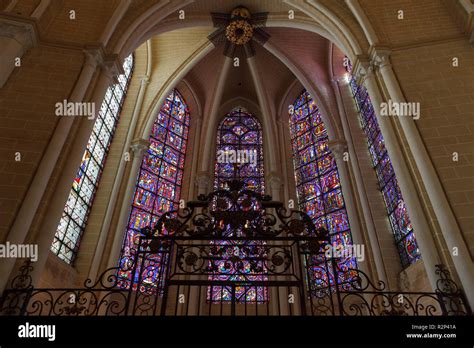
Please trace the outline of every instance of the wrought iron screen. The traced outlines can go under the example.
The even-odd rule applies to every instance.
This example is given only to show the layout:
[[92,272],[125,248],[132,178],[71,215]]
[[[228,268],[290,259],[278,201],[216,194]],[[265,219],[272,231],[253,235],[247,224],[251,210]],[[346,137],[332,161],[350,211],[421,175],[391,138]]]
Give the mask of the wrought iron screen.
[[[54,289],[34,288],[29,273],[32,269],[31,263],[27,262],[5,292],[0,302],[0,315],[193,315],[348,315],[459,315],[472,313],[463,293],[450,278],[448,271],[438,264],[439,281],[435,292],[407,292],[387,291],[383,282],[373,283],[365,273],[357,269],[340,269],[340,260],[326,257],[324,251],[329,239],[327,230],[316,230],[309,216],[297,210],[286,211],[281,202],[272,201],[270,197],[243,188],[242,183],[234,181],[229,184],[230,190],[218,190],[188,203],[186,209],[164,213],[154,226],[142,228],[138,248],[127,270],[116,267],[107,270],[94,282],[88,279],[82,288]],[[132,286],[125,289],[119,286],[119,271],[132,271]],[[230,268],[242,277],[219,280],[209,276],[224,273]],[[265,301],[252,300],[246,293],[260,290],[267,291]],[[326,266],[316,275],[307,271],[315,259]],[[153,265],[140,261],[156,254],[163,262]],[[224,291],[230,293],[228,298],[211,296],[213,291]],[[230,227],[239,233],[226,234]]]

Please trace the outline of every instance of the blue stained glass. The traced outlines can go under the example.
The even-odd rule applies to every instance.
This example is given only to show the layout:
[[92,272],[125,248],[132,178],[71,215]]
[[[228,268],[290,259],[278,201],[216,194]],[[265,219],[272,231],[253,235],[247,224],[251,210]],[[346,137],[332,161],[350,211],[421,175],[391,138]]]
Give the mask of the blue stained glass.
[[329,155],[325,156],[319,160],[317,162],[318,166],[318,170],[319,174],[320,175],[324,174],[336,168],[335,160],[331,154],[327,154]]
[[[154,225],[163,213],[178,209],[181,190],[181,184],[184,166],[189,124],[189,112],[185,102],[179,91],[175,90],[165,99],[162,107],[155,120],[150,137],[150,146],[143,159],[138,179],[121,256],[120,264],[133,264],[137,246],[140,229],[151,224]],[[143,285],[139,290],[145,292],[160,285],[164,280],[162,273],[166,263],[161,258],[161,254],[148,255],[146,260],[138,259],[137,264],[137,271],[143,263],[144,269],[141,275]],[[138,271],[132,276],[131,271],[122,271],[118,273],[121,287],[130,288],[131,279],[135,279],[134,288],[140,275]]]
[[156,187],[158,179],[158,177],[146,171],[142,170],[139,177],[139,186],[149,191],[156,192]]
[[89,212],[90,212],[109,148],[112,141],[117,123],[120,115],[120,111],[126,95],[132,74],[134,61],[133,54],[125,59],[123,66],[124,74],[118,77],[119,83],[109,86],[105,94],[102,104],[98,111],[90,137],[70,192],[51,247],[51,251],[68,264],[73,264],[77,254],[81,237],[86,227]]
[[328,212],[334,211],[344,207],[344,204],[341,190],[339,189],[324,194],[324,200],[325,210]]
[[[264,194],[263,142],[261,126],[256,117],[242,109],[237,109],[226,115],[218,127],[214,187],[216,189],[226,189],[226,182],[234,179],[241,180],[244,184],[244,188]],[[257,280],[264,281],[266,277],[251,270],[250,263],[247,259],[258,254],[257,252],[262,242],[249,240],[244,242],[228,241],[220,241],[216,246],[217,250],[225,250],[225,257],[217,262],[218,274],[209,276],[209,280],[230,280],[234,281]],[[259,286],[235,286],[235,302],[260,303],[268,300],[267,287]],[[208,301],[216,303],[232,301],[231,287],[210,286],[207,295]],[[244,163],[231,163],[231,157],[224,163],[219,163],[219,153],[230,153],[230,151],[246,151],[255,155],[255,162],[248,161]],[[234,269],[233,263],[226,260],[237,255],[240,260],[241,269]],[[230,228],[226,233],[232,235],[237,232]]]
[[182,158],[179,153],[179,152],[169,147],[166,147],[164,153],[163,159],[167,162],[174,166],[177,166],[180,162],[180,158]]
[[[362,86],[359,86],[352,76],[350,83],[350,87],[354,97],[355,102],[359,110],[360,122],[367,138],[370,156],[375,169],[380,188],[381,188],[387,211],[394,235],[403,268],[406,267],[420,259],[421,257],[408,213],[405,206],[392,165],[385,146],[383,136],[379,128],[372,103],[366,89]],[[352,64],[348,64],[346,68],[347,72],[351,73]]]
[[299,196],[303,197],[305,195],[306,199],[310,200],[322,194],[321,185],[319,179],[315,179],[317,180],[312,180],[303,184],[302,184],[297,187],[298,195]]
[[129,222],[129,228],[136,229],[134,230],[139,230],[144,227],[148,226],[151,220],[151,216],[150,214],[136,208],[133,208]]
[[[349,222],[347,216],[338,173],[335,160],[329,149],[327,132],[316,104],[308,92],[303,91],[290,109],[290,134],[292,143],[297,191],[300,208],[309,215],[317,229],[322,228],[328,230],[331,235],[331,242],[336,245],[341,244],[345,249],[352,245]],[[334,277],[328,270],[321,256],[315,256],[306,260],[307,264],[310,289],[315,290],[334,284]],[[340,263],[340,267],[351,268],[358,268],[354,258],[349,258]],[[337,283],[343,288],[345,282],[351,279],[351,272],[347,278],[340,278]]]
[[327,192],[335,189],[339,187],[340,187],[340,182],[339,177],[337,171],[332,171],[334,172],[329,173],[326,175],[321,177],[321,184],[322,190],[323,192]]
[[348,219],[347,214],[344,210],[339,210],[339,211],[332,213],[328,214],[327,217],[327,223],[328,229],[330,233],[335,233],[344,231],[349,229],[349,223]]

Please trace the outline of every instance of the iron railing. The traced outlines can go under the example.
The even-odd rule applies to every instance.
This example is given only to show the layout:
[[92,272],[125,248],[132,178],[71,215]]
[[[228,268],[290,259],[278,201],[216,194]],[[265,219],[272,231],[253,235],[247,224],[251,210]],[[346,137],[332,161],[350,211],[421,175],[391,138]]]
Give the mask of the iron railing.
[[128,261],[101,274],[96,281],[86,280],[82,288],[64,288],[58,289],[34,288],[30,274],[34,266],[27,260],[0,299],[0,315],[92,316],[97,315],[126,316],[133,315],[200,315],[204,316],[225,315],[310,315],[355,316],[401,315],[422,316],[472,314],[462,290],[457,287],[444,266],[437,264],[438,284],[434,292],[404,292],[388,290],[382,281],[374,282],[361,270],[347,267],[343,260],[326,256],[324,251],[329,242],[328,231],[317,230],[308,215],[296,210],[287,211],[280,202],[273,202],[270,197],[246,190],[234,183],[229,190],[217,191],[189,203],[186,209],[163,214],[153,228],[149,227],[142,229],[136,248]]

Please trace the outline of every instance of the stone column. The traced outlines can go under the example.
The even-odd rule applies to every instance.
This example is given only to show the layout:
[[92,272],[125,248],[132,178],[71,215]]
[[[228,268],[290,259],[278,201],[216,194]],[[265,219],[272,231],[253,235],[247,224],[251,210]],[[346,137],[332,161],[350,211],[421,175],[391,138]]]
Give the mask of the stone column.
[[[83,119],[81,123],[73,144],[68,154],[68,161],[62,169],[60,177],[56,183],[56,187],[54,195],[49,203],[47,212],[42,224],[39,234],[35,238],[35,243],[38,244],[39,252],[38,261],[33,272],[34,276],[33,279],[39,279],[43,271],[56,230],[64,209],[67,198],[70,192],[73,180],[76,174],[81,161],[93,128],[96,119],[92,120]],[[95,87],[91,102],[96,105],[95,109],[97,114],[99,107],[97,106],[102,104],[104,94],[113,79],[119,73],[115,68],[116,61],[113,60],[106,63],[102,64],[102,71]]]
[[19,0],[10,0],[9,4],[7,6],[4,11],[7,12],[11,12],[17,4]]
[[269,189],[269,193],[274,201],[278,201],[281,200],[281,196],[282,180],[279,174],[274,172],[272,172],[268,175],[267,180],[267,184]]
[[[106,241],[111,227],[110,224],[115,210],[120,189],[123,179],[126,166],[126,162],[122,156],[116,175],[105,215],[100,234],[98,243],[90,269],[88,279],[95,279],[99,270],[102,259]],[[131,121],[125,142],[124,149],[128,149],[131,147],[131,143],[142,107],[145,93],[149,80],[149,76],[143,76],[140,80],[140,85],[136,103],[131,119]]]
[[133,197],[140,169],[143,159],[145,153],[148,149],[150,144],[148,140],[139,138],[132,141],[130,148],[132,151],[133,157],[129,173],[129,175],[123,199],[119,217],[115,231],[113,242],[106,268],[114,267],[118,264],[123,242],[127,227],[127,223],[129,218]]
[[[196,176],[196,172],[198,167],[198,162],[199,150],[201,147],[200,141],[201,137],[202,123],[202,115],[199,114],[195,119],[195,123],[194,124],[195,130],[193,146],[193,154],[191,168],[190,178],[194,178]],[[193,180],[190,180],[189,188],[188,193],[188,201],[195,198],[195,185],[192,184]],[[193,125],[191,123],[191,128]]]
[[[350,154],[347,151],[347,143],[343,140],[338,140],[334,141],[329,141],[329,147],[336,161],[337,166],[340,179],[340,184],[344,199],[346,211],[348,216],[353,244],[356,245],[360,245],[365,247],[366,243],[363,235],[359,219],[357,212],[355,200],[354,201],[355,194],[353,190],[348,170],[347,169],[347,162],[344,158]],[[365,261],[365,255],[363,261],[357,261],[359,269],[366,272],[368,271],[368,263]],[[354,255],[354,257],[359,257],[359,255]]]
[[358,195],[362,211],[367,229],[370,248],[373,256],[377,275],[376,279],[383,281],[388,286],[389,286],[382,256],[375,226],[371,213],[369,201],[362,176],[357,157],[352,140],[352,136],[348,121],[348,117],[344,103],[341,96],[341,89],[345,89],[350,93],[350,92],[347,80],[341,79],[336,80],[332,79],[333,86],[336,97],[344,135],[345,139],[347,139],[349,155],[351,167],[358,190],[353,193]]
[[31,15],[32,18],[40,19],[46,10],[49,6],[51,2],[51,0],[41,0],[40,2]]
[[17,63],[21,63],[21,59],[23,56],[29,49],[37,44],[37,35],[34,27],[31,23],[20,22],[4,18],[0,18],[0,47],[2,47],[0,54],[0,89],[4,86],[10,75],[17,65]]
[[267,165],[266,169],[272,172],[278,171],[278,152],[273,150],[278,147],[277,142],[275,135],[276,133],[276,127],[274,124],[274,116],[272,113],[265,88],[257,66],[254,55],[247,58],[248,64],[257,95],[262,114],[262,127],[264,135],[263,139],[264,143],[265,155],[266,155],[265,162]]
[[[6,239],[11,243],[20,244],[24,242],[51,176],[74,121],[74,117],[61,117],[54,133],[19,209],[17,216]],[[43,226],[47,225],[46,231],[35,238],[39,249],[38,261],[35,265],[35,278],[44,265],[61,213],[67,198],[67,194],[71,188],[73,177],[79,165],[80,159],[84,151],[84,147],[75,146],[75,150],[80,152],[76,161],[72,160],[67,164],[69,176],[68,182],[64,181],[67,176],[64,172],[56,188],[62,192],[54,195],[53,202],[49,208],[50,212],[54,205],[56,214],[49,214],[43,222]],[[75,102],[82,101],[98,66],[103,64],[104,57],[101,49],[91,49],[84,50],[86,58],[84,65],[68,101]],[[15,263],[14,259],[0,260],[0,273],[6,276],[0,278],[0,290],[2,292]],[[108,73],[102,75],[104,83],[108,83]],[[45,247],[49,239],[49,246]],[[41,231],[46,229],[42,227]]]
[[212,188],[212,181],[208,173],[204,172],[199,172],[196,176],[195,182],[198,195],[211,193],[210,192]]
[[206,120],[208,120],[207,124],[204,124],[203,131],[201,131],[201,143],[203,144],[202,151],[200,155],[201,159],[199,169],[202,172],[214,167],[213,159],[215,154],[212,153],[212,147],[213,143],[210,139],[215,139],[218,119],[219,119],[218,111],[222,101],[222,97],[227,79],[232,65],[232,58],[225,56],[223,64],[218,73],[217,83],[213,89],[212,96],[210,99],[210,105],[207,115]]
[[[448,254],[452,260],[466,294],[471,306],[474,306],[474,280],[473,263],[467,246],[463,238],[461,230],[430,157],[418,130],[415,124],[415,120],[409,115],[398,115],[397,117],[404,132],[411,151],[414,157],[421,176],[444,238],[449,250]],[[372,55],[374,61],[381,75],[382,79],[394,103],[405,103],[406,101],[395,76],[390,60],[390,51],[386,49],[375,49]],[[453,256],[452,251],[456,248],[458,252],[456,256]]]
[[438,277],[435,272],[435,265],[441,263],[441,259],[435,244],[434,239],[415,185],[411,176],[408,165],[404,157],[397,137],[390,121],[388,117],[383,117],[380,112],[381,106],[384,101],[371,66],[368,61],[362,57],[358,57],[354,70],[358,78],[363,80],[364,85],[367,89],[372,101],[375,113],[380,129],[385,141],[385,145],[392,162],[393,168],[397,178],[400,188],[409,213],[418,245],[423,258],[425,268],[431,285],[433,289],[437,289],[437,281]]

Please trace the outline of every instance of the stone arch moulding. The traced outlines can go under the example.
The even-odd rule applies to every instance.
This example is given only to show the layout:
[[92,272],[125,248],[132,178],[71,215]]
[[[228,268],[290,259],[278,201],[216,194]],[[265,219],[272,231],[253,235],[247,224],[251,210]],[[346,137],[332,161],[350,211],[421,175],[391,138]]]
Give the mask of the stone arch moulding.
[[[291,0],[284,0],[287,4],[302,12],[312,19],[296,15],[291,21],[287,16],[274,15],[270,14],[266,25],[270,27],[286,27],[302,29],[314,32],[337,44],[339,48],[353,60],[359,55],[363,53],[362,47],[367,46],[369,41],[365,32],[358,21],[361,37],[365,37],[365,42],[359,42],[354,34],[340,18],[341,16],[314,0],[306,0],[302,3]],[[110,50],[122,57],[131,52],[146,40],[155,35],[178,28],[201,26],[212,27],[212,21],[210,16],[190,16],[183,20],[177,18],[173,20],[163,20],[168,16],[194,2],[196,0],[163,0],[153,6],[133,21],[119,38],[111,41],[116,43]]]
[[204,43],[185,60],[164,83],[159,90],[145,113],[145,122],[137,133],[138,137],[145,139],[147,139],[151,133],[154,120],[164,101],[167,96],[178,84],[194,66],[210,52],[215,48],[210,41]]
[[321,115],[325,123],[330,139],[334,140],[338,139],[339,132],[338,131],[337,122],[335,122],[335,116],[330,112],[327,104],[321,96],[319,89],[316,84],[309,80],[301,69],[284,53],[275,46],[269,41],[264,46],[265,49],[277,58],[295,75],[297,79],[316,101],[321,112]]
[[283,95],[279,105],[277,108],[277,112],[276,117],[281,120],[281,116],[287,113],[290,102],[292,100],[293,94],[294,92],[294,97],[296,98],[297,96],[295,92],[301,82],[297,79],[296,79],[290,84],[289,84],[286,90]]
[[[203,113],[202,108],[202,102],[198,96],[194,87],[193,86],[187,79],[183,78],[180,82],[177,87],[179,91],[179,88],[181,83],[184,88],[188,89],[189,92],[194,101],[195,106],[196,104],[196,109],[194,114],[194,118],[202,118]],[[187,100],[188,106],[191,104],[189,100]]]
[[[113,52],[123,56],[132,51],[145,41],[156,35],[181,28],[202,27],[212,27],[212,23],[209,17],[205,16],[195,17],[190,17],[183,21],[178,19],[161,21],[165,16],[161,14],[155,14],[143,19],[143,23],[135,23],[131,26],[137,30],[125,32],[129,37],[122,36]],[[324,37],[336,45],[346,54],[354,59],[362,53],[360,45],[349,30],[344,26],[342,30],[333,28],[328,20],[312,22],[306,18],[296,17],[292,20],[270,16],[267,22],[267,27],[286,27],[313,32]],[[315,99],[320,107],[331,138],[336,139],[338,134],[333,117],[320,95],[317,86],[307,79],[299,68],[282,52],[268,42],[264,47],[286,65]],[[166,95],[179,81],[178,75],[182,78],[196,63],[210,51],[210,44],[201,46],[201,54],[195,54],[178,69],[185,73],[176,74],[166,82],[167,87],[164,93],[165,86],[159,91],[160,98],[153,101],[154,109],[147,113],[147,126],[142,131],[141,137],[147,138],[151,129],[153,112],[161,105]],[[168,14],[185,5],[179,5],[168,11]],[[329,30],[337,30],[337,35],[333,35]],[[308,15],[316,16],[316,14],[306,11]]]
[[[240,105],[246,108],[251,113],[258,119],[261,124],[263,121],[261,115],[261,110],[259,105],[253,101],[247,98],[242,97],[238,97],[232,98],[221,103],[221,105],[219,108],[219,117],[217,123],[221,122],[226,114],[235,107]],[[217,127],[215,130],[217,131]]]

